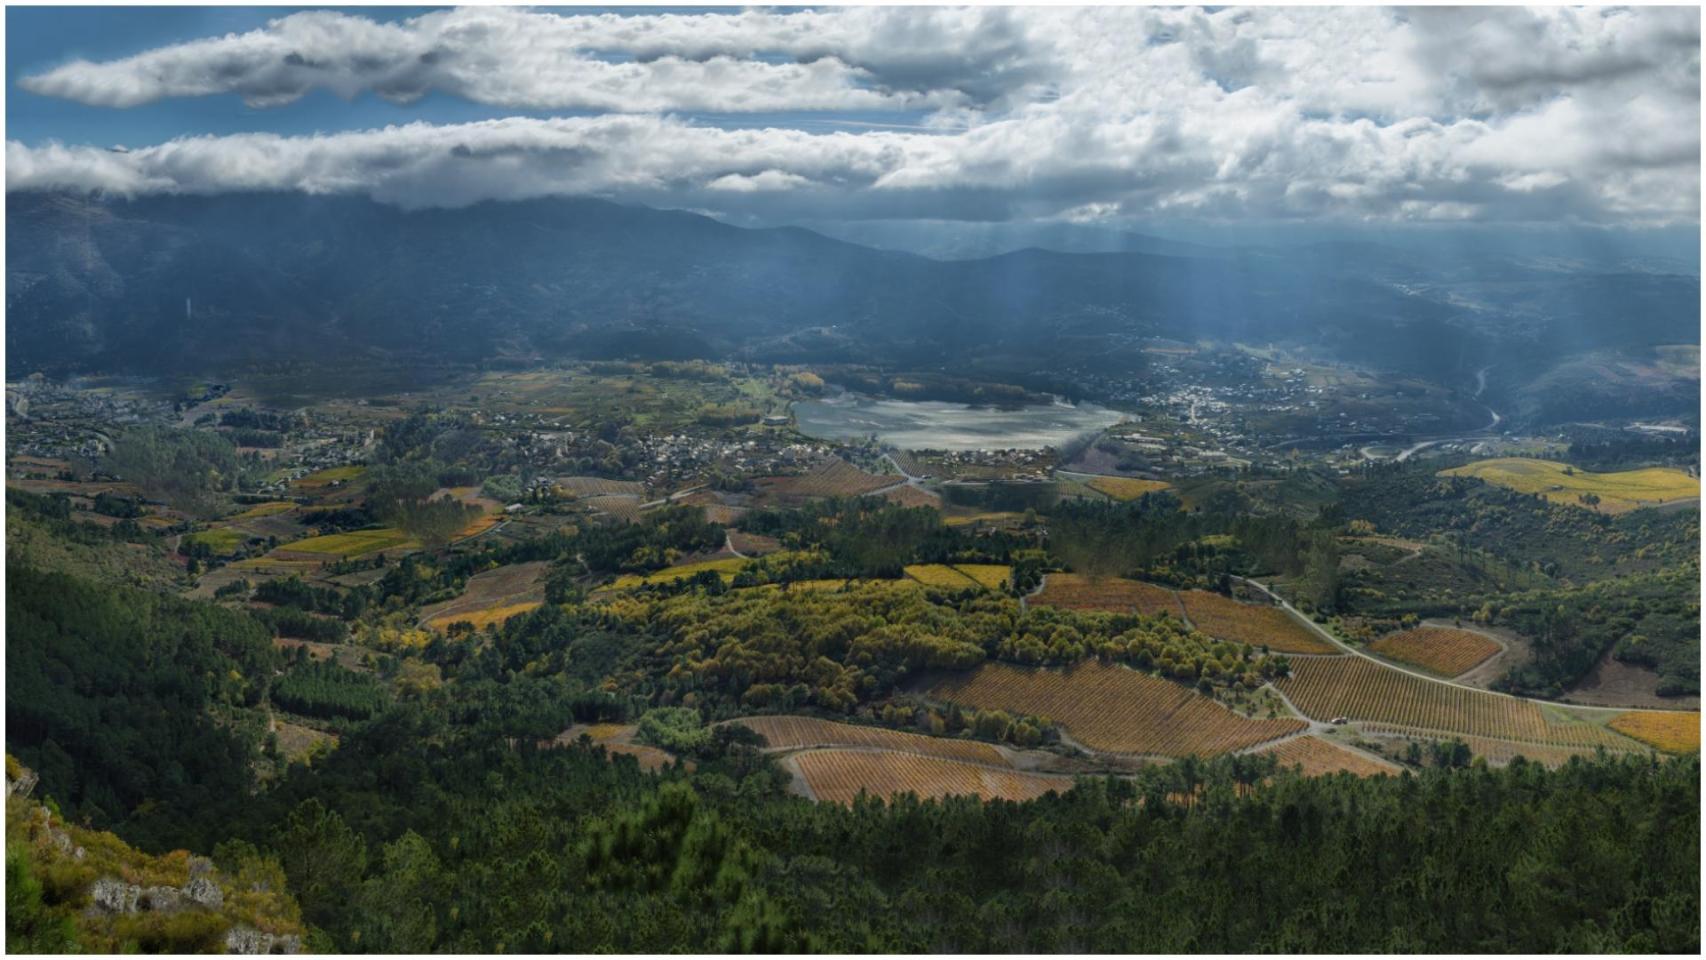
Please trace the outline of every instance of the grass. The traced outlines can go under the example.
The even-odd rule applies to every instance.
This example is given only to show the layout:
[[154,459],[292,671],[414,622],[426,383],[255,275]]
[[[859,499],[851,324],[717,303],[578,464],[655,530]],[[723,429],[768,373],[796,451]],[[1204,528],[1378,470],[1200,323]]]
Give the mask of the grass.
[[1092,489],[1118,501],[1134,500],[1146,494],[1166,489],[1170,486],[1168,482],[1133,478],[1106,476],[1098,476],[1087,481],[1087,485]]
[[1468,476],[1522,493],[1539,494],[1556,503],[1589,508],[1580,498],[1585,495],[1598,496],[1597,511],[1619,513],[1640,507],[1700,496],[1699,480],[1678,469],[1658,467],[1607,473],[1593,473],[1554,461],[1512,457],[1484,460],[1441,472],[1447,476]]
[[311,538],[281,546],[281,552],[318,554],[339,558],[349,558],[397,548],[418,548],[419,544],[413,540],[402,530],[395,528],[378,528],[333,534]]
[[670,582],[691,577],[708,570],[717,572],[725,582],[731,581],[736,573],[748,562],[744,558],[730,557],[670,567],[647,575],[627,574],[620,577],[612,584],[612,589],[623,590],[645,585]]
[[1671,753],[1697,752],[1700,747],[1700,713],[1690,712],[1630,711],[1617,716],[1608,723],[1611,728],[1660,750]]

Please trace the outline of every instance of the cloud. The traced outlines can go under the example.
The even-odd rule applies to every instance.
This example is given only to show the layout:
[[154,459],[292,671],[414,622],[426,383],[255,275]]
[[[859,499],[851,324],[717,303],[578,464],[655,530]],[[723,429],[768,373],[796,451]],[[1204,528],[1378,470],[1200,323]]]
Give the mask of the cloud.
[[[104,189],[128,194],[268,189],[361,193],[412,208],[574,193],[756,217],[997,219],[1123,217],[1561,220],[1655,224],[1699,219],[1698,15],[1661,9],[1475,10],[1100,8],[943,9],[844,8],[811,12],[562,15],[503,9],[441,11],[391,25],[324,11],[291,15],[250,33],[184,43],[105,64],[71,63],[23,81],[33,91],[113,106],[225,91],[274,105],[319,88],[408,100],[432,89],[507,108],[594,108],[600,116],[399,127],[299,137],[259,134],[185,138],[123,154],[64,144],[7,144],[8,189]],[[905,109],[925,111],[922,122],[811,133],[797,128],[725,129],[680,115],[700,111]]]

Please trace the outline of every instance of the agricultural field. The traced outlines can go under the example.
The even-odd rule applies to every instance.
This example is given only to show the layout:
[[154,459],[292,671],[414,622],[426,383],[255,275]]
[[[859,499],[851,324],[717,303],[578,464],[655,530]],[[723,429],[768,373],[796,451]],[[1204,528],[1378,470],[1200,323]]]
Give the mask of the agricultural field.
[[253,505],[228,519],[235,520],[248,520],[266,518],[290,511],[298,505],[289,501],[273,501]]
[[869,473],[838,457],[833,457],[800,476],[767,478],[757,482],[760,489],[777,497],[790,500],[813,498],[850,497],[865,495],[896,484],[903,479],[897,475],[881,475]]
[[310,538],[281,546],[276,552],[280,559],[347,559],[395,549],[418,549],[419,545],[402,530],[394,528],[378,528],[339,533]]
[[[1489,764],[1503,766],[1520,756],[1529,761],[1552,767],[1560,766],[1577,756],[1591,759],[1599,748],[1584,745],[1568,746],[1546,745],[1460,734],[1453,734],[1382,724],[1361,724],[1364,734],[1383,740],[1431,742],[1447,742],[1454,739],[1463,741],[1475,757],[1485,758]],[[1604,748],[1613,753],[1625,753],[1640,749],[1638,744],[1631,744],[1629,749]]]
[[1605,746],[1610,749],[1629,749],[1635,745],[1629,739],[1596,724],[1571,718],[1562,710],[1549,710],[1523,699],[1433,681],[1383,666],[1361,656],[1306,658],[1292,661],[1292,675],[1275,683],[1301,712],[1320,721],[1338,717],[1447,733],[1558,746]]
[[1186,687],[1123,667],[1086,662],[1064,671],[1024,668],[989,662],[969,672],[953,676],[932,686],[926,694],[930,699],[983,708],[995,708],[1047,718],[1064,726],[1072,738],[1092,750],[1111,753],[1176,756],[1211,756],[1243,749],[1305,729],[1307,724],[1295,719],[1249,720]]
[[635,521],[641,514],[642,501],[637,497],[626,495],[600,495],[585,498],[579,503],[593,510],[627,522]]
[[362,477],[366,471],[366,466],[350,465],[321,470],[307,475],[293,482],[292,486],[300,490],[311,492],[323,490],[339,484],[346,484]]
[[617,480],[595,477],[562,477],[553,483],[553,493],[561,499],[580,499],[598,496],[624,496],[639,497],[645,494],[644,484],[636,481]]
[[459,620],[468,620],[482,626],[481,619],[489,614],[506,617],[537,607],[544,599],[543,577],[549,565],[545,560],[508,565],[483,572],[469,578],[461,596],[448,601],[423,607],[421,611],[421,621],[425,626],[441,628]]
[[[1593,509],[1606,513],[1620,513],[1646,506],[1700,497],[1699,480],[1678,468],[1660,467],[1605,473],[1594,473],[1554,461],[1525,458],[1498,458],[1480,461],[1445,471],[1441,475],[1472,477],[1522,493],[1537,493],[1556,503]],[[1597,505],[1586,503],[1581,498],[1588,495],[1598,497]]]
[[1700,748],[1700,713],[1673,711],[1631,711],[1620,714],[1611,720],[1609,725],[1619,732],[1665,752],[1674,753],[1698,752]]
[[1113,577],[1095,578],[1079,574],[1053,573],[1045,576],[1042,590],[1028,599],[1029,603],[1075,610],[1127,613],[1136,612],[1148,615],[1168,614],[1183,620],[1183,609],[1174,591],[1145,582]]
[[1189,620],[1197,630],[1228,642],[1247,643],[1255,647],[1267,646],[1271,650],[1283,653],[1312,654],[1338,654],[1340,650],[1318,636],[1308,627],[1278,606],[1247,604],[1208,591],[1192,590],[1178,594]]
[[953,590],[981,588],[980,582],[951,566],[942,564],[907,565],[904,569],[905,575],[927,586]]
[[914,484],[901,484],[884,491],[881,496],[885,499],[905,507],[927,507],[937,509],[942,508],[942,500],[940,496]]
[[716,559],[670,567],[647,574],[625,574],[614,581],[610,588],[618,590],[631,589],[638,586],[669,582],[694,576],[705,571],[716,571],[726,583],[746,564],[746,560],[739,557],[723,557]]
[[[669,767],[676,762],[676,758],[669,752],[651,745],[633,742],[636,725],[630,724],[597,723],[593,724],[578,724],[570,727],[547,745],[563,747],[573,745],[584,734],[601,747],[613,758],[617,755],[633,756],[642,770],[655,771]],[[692,761],[687,761],[686,768],[693,769]]]
[[1300,766],[1303,776],[1317,776],[1346,772],[1362,777],[1381,775],[1396,775],[1401,768],[1392,763],[1316,736],[1305,736],[1286,740],[1256,752],[1275,756],[1282,770]]
[[953,568],[988,589],[993,590],[1004,590],[1012,580],[1012,568],[1006,565],[992,564],[954,564]]
[[1421,626],[1381,636],[1367,647],[1369,651],[1384,657],[1419,667],[1444,677],[1456,677],[1479,665],[1502,649],[1497,642],[1479,633],[1446,627]]
[[230,556],[249,539],[249,533],[230,527],[216,527],[189,534],[185,537],[190,542],[207,546],[215,555]]
[[[738,553],[749,556],[760,556],[781,550],[781,542],[769,536],[748,533],[737,529],[730,529],[727,533],[729,545]],[[716,522],[708,514],[706,519]]]
[[1009,765],[1006,756],[993,745],[979,741],[927,736],[880,727],[842,723],[807,716],[759,716],[728,721],[747,727],[765,738],[768,751],[781,752],[821,748],[864,748],[916,754],[966,762],[998,766]]
[[1085,482],[1089,488],[1103,494],[1113,500],[1122,501],[1134,500],[1144,495],[1169,488],[1170,484],[1164,481],[1112,476],[1097,476]]
[[862,792],[882,799],[911,792],[923,799],[960,795],[976,796],[986,801],[997,799],[1021,801],[1034,799],[1052,791],[1063,793],[1075,784],[1071,777],[1022,772],[924,755],[883,750],[818,749],[795,754],[786,762],[796,769],[815,800],[848,805]]

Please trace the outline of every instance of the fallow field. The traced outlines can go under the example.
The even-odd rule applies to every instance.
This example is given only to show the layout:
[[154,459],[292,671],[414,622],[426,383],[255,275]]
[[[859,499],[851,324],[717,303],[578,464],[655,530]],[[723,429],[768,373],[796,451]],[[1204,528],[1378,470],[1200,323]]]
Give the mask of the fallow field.
[[1063,725],[1073,738],[1092,750],[1112,753],[1175,756],[1211,756],[1242,749],[1306,729],[1306,723],[1293,719],[1248,719],[1183,686],[1123,667],[1086,662],[1063,671],[1019,667],[989,662],[970,672],[954,675],[928,689],[929,698],[981,708],[997,708],[1046,718]]

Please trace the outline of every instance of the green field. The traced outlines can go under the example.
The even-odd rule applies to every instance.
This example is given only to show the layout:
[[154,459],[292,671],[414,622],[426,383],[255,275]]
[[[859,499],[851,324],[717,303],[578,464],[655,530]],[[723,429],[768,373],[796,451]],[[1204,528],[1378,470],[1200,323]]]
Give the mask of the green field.
[[275,501],[252,505],[247,509],[235,515],[230,519],[239,520],[265,518],[289,511],[295,507],[295,503],[288,501]]
[[1616,513],[1656,504],[1700,496],[1699,480],[1676,468],[1650,468],[1608,473],[1593,473],[1558,462],[1525,458],[1499,458],[1477,462],[1441,472],[1445,476],[1471,476],[1522,493],[1535,493],[1560,504],[1588,506],[1581,498],[1586,494],[1598,497],[1597,509],[1603,512]]
[[187,535],[186,539],[193,543],[205,545],[217,555],[231,555],[252,535],[234,528],[221,527],[204,530]]
[[303,540],[281,546],[279,550],[285,553],[311,553],[336,558],[350,558],[398,548],[413,549],[420,545],[401,530],[394,528],[379,528],[326,535]]

